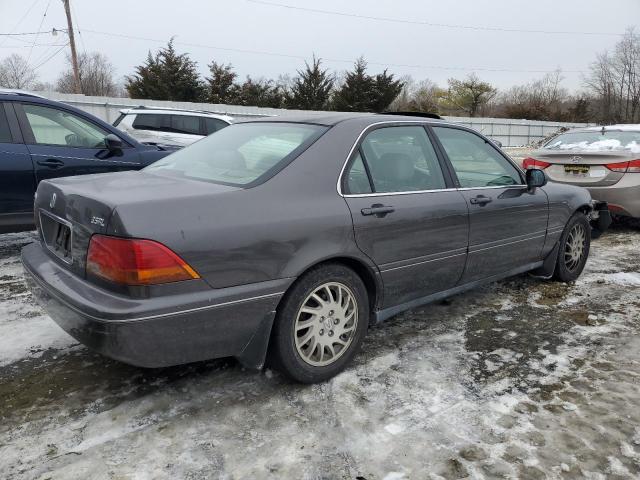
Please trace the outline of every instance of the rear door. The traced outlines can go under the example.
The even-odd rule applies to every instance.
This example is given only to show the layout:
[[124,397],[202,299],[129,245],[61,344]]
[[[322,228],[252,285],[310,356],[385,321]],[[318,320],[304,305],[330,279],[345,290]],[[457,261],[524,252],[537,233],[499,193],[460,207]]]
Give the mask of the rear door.
[[465,199],[453,186],[446,170],[444,170],[425,129],[420,125],[406,125],[401,123],[386,125],[372,130],[366,135],[353,153],[343,176],[341,188],[351,212],[358,247],[376,263],[380,270],[384,284],[383,307],[399,305],[455,286],[462,274],[465,263],[468,235],[468,214]]
[[460,191],[466,200],[469,210],[469,248],[467,264],[461,283],[467,283],[512,271],[540,260],[546,235],[548,219],[548,201],[546,193],[541,189],[527,190],[523,173],[489,141],[472,131],[450,126],[437,126],[432,128],[455,174]]
[[124,141],[122,150],[111,152],[105,148],[104,137],[112,133],[86,118],[70,111],[55,107],[29,103],[16,104],[16,110],[25,140],[33,161],[37,182],[45,179],[66,176],[101,173],[142,168],[139,152]]
[[34,171],[30,156],[26,146],[22,142],[22,138],[11,102],[0,102],[0,233],[4,230],[10,230],[15,226],[26,226],[34,222],[32,213],[35,189]]

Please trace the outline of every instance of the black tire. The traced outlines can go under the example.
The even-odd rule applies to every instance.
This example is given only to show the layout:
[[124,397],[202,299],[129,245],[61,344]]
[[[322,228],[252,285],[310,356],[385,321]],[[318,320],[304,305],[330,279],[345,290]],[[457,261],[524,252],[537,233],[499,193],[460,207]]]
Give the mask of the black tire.
[[[570,219],[565,228],[560,238],[559,243],[558,257],[554,274],[554,279],[564,282],[568,282],[575,281],[581,274],[587,261],[590,249],[591,233],[591,227],[585,215],[581,212],[576,212]],[[580,260],[576,260],[575,256],[571,258],[571,236],[575,229],[580,229],[584,232],[583,251]]]
[[[360,277],[348,267],[335,263],[327,263],[314,268],[303,275],[291,286],[278,308],[272,332],[269,354],[269,364],[293,380],[303,383],[313,383],[325,381],[342,371],[356,355],[367,332],[369,321],[369,302],[366,288]],[[353,327],[349,336],[340,338],[350,338],[349,344],[337,353],[333,363],[318,366],[309,364],[298,350],[296,338],[300,339],[300,330],[296,330],[298,315],[306,300],[308,306],[310,296],[326,284],[346,286],[348,292],[353,295],[356,305],[351,308],[351,312],[356,311],[355,322],[351,321]],[[319,337],[321,327],[316,320],[310,330],[315,328],[314,339],[329,341],[328,336]],[[331,353],[322,346],[323,353]],[[332,336],[334,327],[330,327]],[[312,318],[320,318],[319,315]]]

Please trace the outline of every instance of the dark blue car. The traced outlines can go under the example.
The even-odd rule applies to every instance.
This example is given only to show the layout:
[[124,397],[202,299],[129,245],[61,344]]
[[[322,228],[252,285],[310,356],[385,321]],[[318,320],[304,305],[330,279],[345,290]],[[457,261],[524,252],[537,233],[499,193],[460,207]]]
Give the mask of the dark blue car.
[[0,89],[0,233],[34,229],[33,212],[34,194],[40,180],[58,177],[139,169],[171,153],[172,149],[163,146],[142,144],[121,131],[94,116],[65,104],[47,99],[25,92]]

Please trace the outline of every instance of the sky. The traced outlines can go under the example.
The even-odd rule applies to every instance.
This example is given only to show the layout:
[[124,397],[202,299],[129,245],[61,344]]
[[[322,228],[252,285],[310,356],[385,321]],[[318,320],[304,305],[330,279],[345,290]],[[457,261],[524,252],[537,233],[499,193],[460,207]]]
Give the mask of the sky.
[[[563,86],[572,90],[580,89],[589,66],[599,52],[612,48],[628,27],[640,26],[640,0],[350,0],[208,0],[108,0],[71,0],[78,52],[103,52],[114,65],[119,81],[144,61],[149,50],[155,51],[174,36],[177,51],[190,53],[204,75],[210,62],[231,63],[240,76],[276,78],[281,74],[294,75],[313,54],[323,59],[326,68],[339,72],[349,69],[356,58],[363,55],[368,62],[370,74],[386,69],[399,76],[410,75],[416,80],[429,79],[444,86],[449,77],[463,77],[472,72],[501,89],[530,82],[559,67],[564,77]],[[12,53],[22,54],[37,70],[40,82],[53,82],[64,68],[68,51],[66,34],[51,35],[50,30],[67,28],[61,0],[0,0],[0,34],[47,31],[38,35],[0,36],[0,60]]]

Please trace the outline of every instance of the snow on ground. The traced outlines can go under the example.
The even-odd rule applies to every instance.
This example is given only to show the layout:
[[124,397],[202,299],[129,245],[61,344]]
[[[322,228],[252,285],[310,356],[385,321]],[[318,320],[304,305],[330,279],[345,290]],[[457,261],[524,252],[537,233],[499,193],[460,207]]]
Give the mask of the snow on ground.
[[139,369],[108,360],[78,345],[35,307],[20,280],[18,250],[33,237],[29,235],[0,236],[0,479],[30,479],[321,478],[399,479],[430,478],[631,478],[640,476],[640,288],[640,261],[636,247],[640,231],[615,229],[593,243],[592,256],[582,277],[572,286],[520,276],[403,314],[370,331],[356,363],[328,383],[310,386],[293,385],[274,372],[247,372],[231,359],[156,370]]

